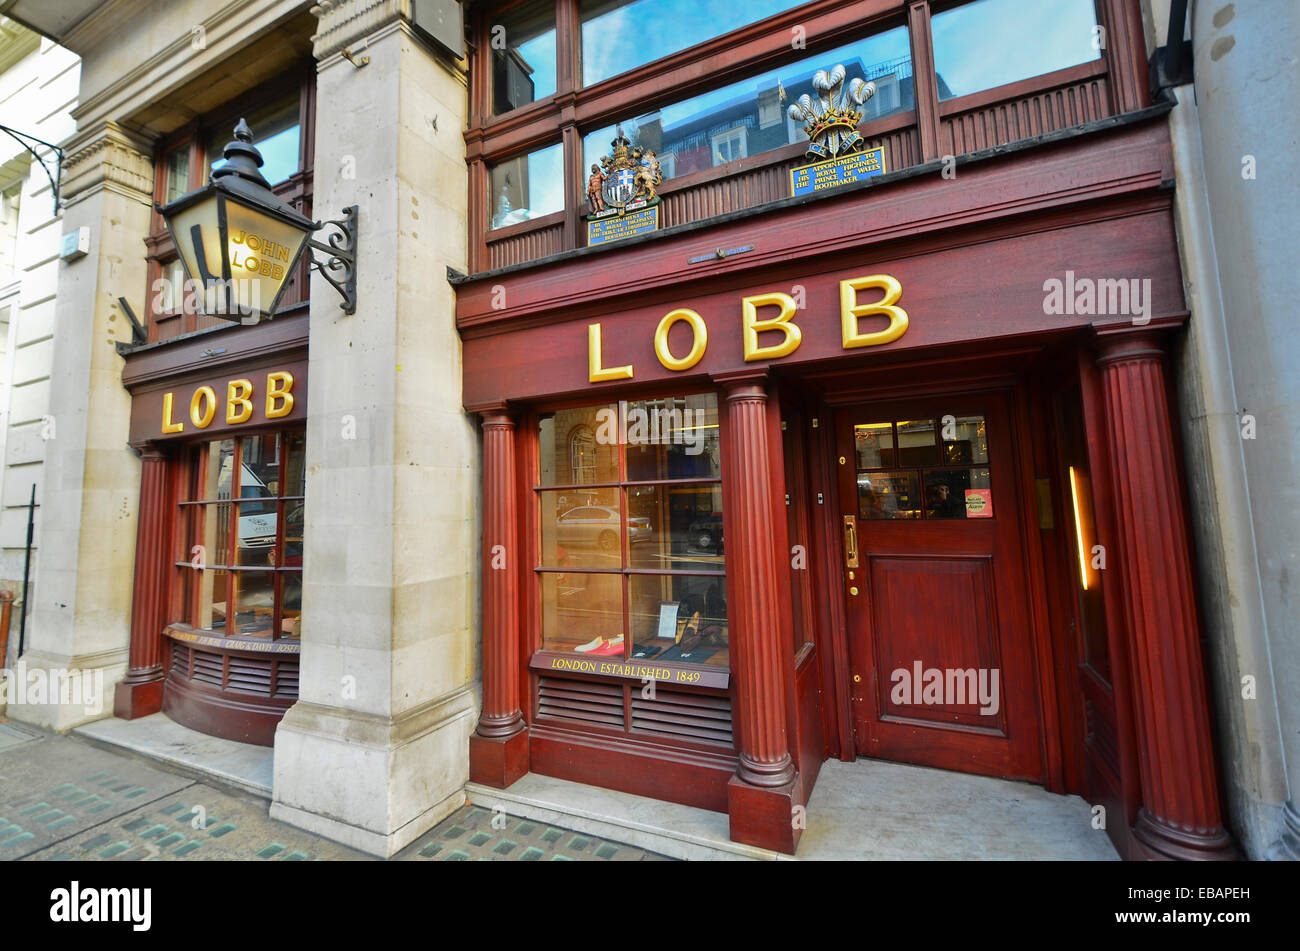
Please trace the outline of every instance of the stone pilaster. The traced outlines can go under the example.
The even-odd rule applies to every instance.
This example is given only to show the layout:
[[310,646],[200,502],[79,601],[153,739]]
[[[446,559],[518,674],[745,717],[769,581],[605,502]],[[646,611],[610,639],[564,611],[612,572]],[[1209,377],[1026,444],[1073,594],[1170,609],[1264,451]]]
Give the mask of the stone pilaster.
[[65,151],[62,233],[84,226],[90,231],[90,252],[84,259],[60,264],[51,371],[51,436],[45,447],[45,480],[40,508],[39,559],[31,595],[31,611],[25,657],[27,668],[89,673],[92,682],[103,680],[92,702],[10,705],[9,716],[60,731],[111,713],[111,693],[126,669],[141,464],[127,445],[131,400],[121,382],[121,362],[114,343],[131,338],[130,326],[114,304],[119,295],[140,301],[147,279],[143,241],[149,228],[152,185],[151,145],[110,121],[84,130],[70,140]]
[[[474,727],[477,441],[473,425],[461,408],[460,346],[446,267],[465,268],[467,183],[461,134],[468,104],[464,78],[420,45],[396,4],[353,2],[320,4],[314,202],[315,217],[328,219],[350,204],[359,205],[357,314],[343,315],[336,292],[317,274],[311,289],[310,373],[300,699],[276,730],[272,815],[381,856],[393,854],[465,802],[469,736]],[[340,45],[362,42],[369,62],[359,68],[336,53]]]

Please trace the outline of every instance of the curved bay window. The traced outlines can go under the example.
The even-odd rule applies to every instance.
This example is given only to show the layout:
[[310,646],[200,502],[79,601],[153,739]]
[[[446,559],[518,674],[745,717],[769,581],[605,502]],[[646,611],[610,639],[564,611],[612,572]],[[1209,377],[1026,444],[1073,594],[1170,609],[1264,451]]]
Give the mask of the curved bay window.
[[[540,592],[541,651],[574,660],[545,665],[551,669],[626,676],[649,665],[662,671],[657,676],[671,683],[724,686],[730,659],[726,603],[720,446],[716,395],[702,394],[689,397],[612,403],[557,411],[539,418],[539,479],[535,492],[539,516],[540,551],[536,571]],[[618,661],[637,662],[633,667],[620,667]]]
[[180,502],[180,558],[176,563],[179,579],[174,620],[190,628],[241,641],[296,639],[299,635],[302,582],[303,486],[304,432],[294,430],[206,442],[190,448],[184,500]]

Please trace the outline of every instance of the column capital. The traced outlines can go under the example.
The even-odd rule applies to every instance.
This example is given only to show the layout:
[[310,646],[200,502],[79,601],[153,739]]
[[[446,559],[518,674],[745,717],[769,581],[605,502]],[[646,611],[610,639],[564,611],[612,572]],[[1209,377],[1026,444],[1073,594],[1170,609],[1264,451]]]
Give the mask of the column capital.
[[767,395],[767,384],[769,377],[769,369],[765,367],[749,367],[738,370],[715,374],[711,377],[715,383],[724,388],[728,400],[759,398],[766,401]]
[[1094,331],[1094,345],[1097,355],[1096,362],[1098,366],[1105,366],[1130,360],[1162,359],[1167,351],[1166,336],[1168,328],[1162,327],[1135,328],[1126,326]]
[[320,0],[310,10],[318,18],[318,29],[312,38],[314,58],[319,62],[355,44],[364,38],[372,38],[379,32],[411,21],[413,0]]
[[152,144],[150,140],[112,121],[104,121],[79,132],[70,139],[65,150],[60,200],[67,207],[103,190],[111,191],[148,206],[152,203],[154,176],[152,158]]

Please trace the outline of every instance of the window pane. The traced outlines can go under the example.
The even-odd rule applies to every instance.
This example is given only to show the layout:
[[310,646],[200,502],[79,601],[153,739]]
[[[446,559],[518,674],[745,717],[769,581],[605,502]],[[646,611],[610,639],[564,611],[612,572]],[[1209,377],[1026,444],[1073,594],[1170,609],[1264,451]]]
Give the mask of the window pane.
[[198,612],[193,623],[195,627],[213,630],[225,635],[227,604],[230,587],[230,573],[224,569],[209,569],[200,572]]
[[856,466],[861,469],[887,467],[895,465],[895,455],[892,423],[885,422],[854,425],[855,447],[857,458]]
[[281,435],[281,444],[284,454],[282,462],[283,470],[283,484],[280,488],[280,494],[287,497],[305,495],[305,431],[293,431]]
[[935,440],[935,420],[921,420],[919,421],[898,421],[896,426],[898,445],[898,464],[905,466],[916,466],[933,465],[939,462]]
[[[239,497],[244,500],[273,499],[278,493],[280,461],[280,446],[278,434],[272,433],[245,437],[241,441],[242,465]],[[268,513],[275,513],[274,501],[264,502],[260,510]],[[259,510],[257,506],[251,505],[241,509],[245,514]]]
[[743,3],[700,3],[695,0],[581,0],[583,85],[588,86],[620,73],[722,35],[797,5],[802,0],[749,0]]
[[237,606],[234,633],[270,638],[272,634],[274,605],[274,573],[269,571],[245,571],[236,573]]
[[[654,151],[665,180],[807,140],[804,118],[790,118],[787,109],[804,95],[817,99],[811,80],[816,72],[842,63],[846,72],[845,87],[854,77],[874,81],[877,92],[861,109],[864,122],[915,108],[908,32],[903,26],[857,42],[814,55],[794,63],[622,122],[623,132],[633,145]],[[584,168],[588,168],[609,152],[617,128],[613,124],[584,135]],[[713,12],[713,5],[696,4],[703,11]]]
[[554,94],[556,90],[556,61],[555,3],[551,0],[534,0],[512,9],[489,24],[488,42],[492,49],[493,114],[498,115]]
[[[233,464],[234,441],[230,439],[208,442],[207,463],[201,476],[199,499],[204,500],[229,499],[231,488],[231,476]],[[180,407],[175,412],[180,413]]]
[[561,143],[543,149],[515,157],[492,167],[489,172],[493,211],[492,228],[499,228],[562,210],[564,206],[563,188],[564,184],[562,163],[563,153]]
[[201,546],[200,551],[192,555],[190,560],[202,565],[212,565],[227,566],[231,563],[230,534],[231,505],[227,502],[201,505],[202,516],[201,533],[195,544]]
[[622,567],[621,519],[617,489],[610,488],[576,492],[569,490],[539,492],[541,536],[541,564],[546,567],[618,569]]
[[618,481],[618,404],[557,411],[541,418],[539,422],[539,450],[540,484],[544,486],[577,484],[610,483]]
[[629,532],[629,567],[670,570],[701,569],[723,570],[725,545],[723,536],[722,497],[721,485],[717,483],[699,486],[639,486],[626,489]]
[[276,502],[241,503],[238,507],[238,540],[236,562],[238,566],[268,567],[273,565],[277,530]]
[[1101,58],[1095,43],[1097,24],[1094,0],[1038,0],[1032,4],[1019,0],[979,0],[933,16],[931,21],[939,98],[944,101]]
[[[267,106],[250,111],[244,116],[253,134],[253,143],[264,158],[260,171],[269,184],[274,186],[300,171],[300,155],[299,96],[296,92]],[[214,168],[224,162],[224,146],[233,139],[234,122],[208,129],[205,146],[209,167]]]
[[546,572],[541,574],[541,594],[543,649],[601,656],[624,656],[622,575],[614,575]]
[[627,480],[632,481],[691,478],[720,478],[720,440],[716,394],[700,394],[686,397],[632,402],[623,404],[623,431],[626,442]]
[[896,519],[921,517],[919,484],[917,474],[910,471],[893,471],[858,475],[859,519]]
[[990,474],[988,468],[978,469],[938,469],[926,471],[923,476],[925,485],[926,501],[926,518],[941,519],[987,518],[993,516],[990,489]]
[[950,465],[988,463],[987,438],[985,420],[983,416],[957,417],[955,423],[955,440],[943,440],[943,463]]
[[189,156],[190,146],[186,144],[168,154],[166,161],[166,177],[165,181],[163,203],[168,203],[186,194],[189,190]]
[[652,657],[657,660],[704,664],[726,668],[729,663],[728,630],[725,596],[725,579],[718,576],[692,576],[632,575],[629,580],[630,615],[635,657]]
[[297,572],[282,574],[283,591],[282,596],[282,606],[281,637],[286,638],[300,637],[301,631],[301,613],[302,579],[301,574]]

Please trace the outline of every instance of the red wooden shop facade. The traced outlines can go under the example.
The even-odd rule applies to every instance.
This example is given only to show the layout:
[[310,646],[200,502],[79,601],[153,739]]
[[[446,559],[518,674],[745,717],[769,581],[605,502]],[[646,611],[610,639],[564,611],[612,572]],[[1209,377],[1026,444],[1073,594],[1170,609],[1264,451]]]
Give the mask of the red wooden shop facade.
[[[1034,782],[1106,807],[1108,831],[1123,857],[1221,858],[1235,854],[1222,825],[1168,357],[1187,319],[1171,212],[1172,157],[1161,110],[1151,109],[965,162],[956,178],[906,174],[536,263],[456,278],[464,361],[464,404],[484,421],[484,714],[471,745],[472,779],[503,788],[528,770],[730,813],[733,839],[792,853],[800,836],[794,808],[806,804],[824,759],[869,756]],[[576,405],[625,405],[704,393],[717,399],[730,675],[725,686],[681,685],[673,664],[615,656],[613,664],[556,663],[545,639],[547,518],[543,420]],[[998,671],[1000,692],[983,710],[895,688],[923,669]],[[778,318],[779,293],[797,302],[798,346],[777,358],[748,360],[742,314],[748,298],[758,322]],[[886,344],[845,346],[846,338],[886,329],[890,317],[863,307],[851,328],[844,309],[880,301],[885,282],[865,282],[846,302],[845,283],[885,275],[899,282],[907,329]],[[1122,314],[1077,297],[1087,282],[1121,278],[1146,299]],[[947,421],[978,434],[975,456],[939,434]],[[791,334],[770,323],[748,347],[788,346]],[[965,517],[941,517],[951,490],[965,493]],[[1050,280],[1060,280],[1071,305],[1053,305]],[[877,486],[893,511],[880,515]]]

